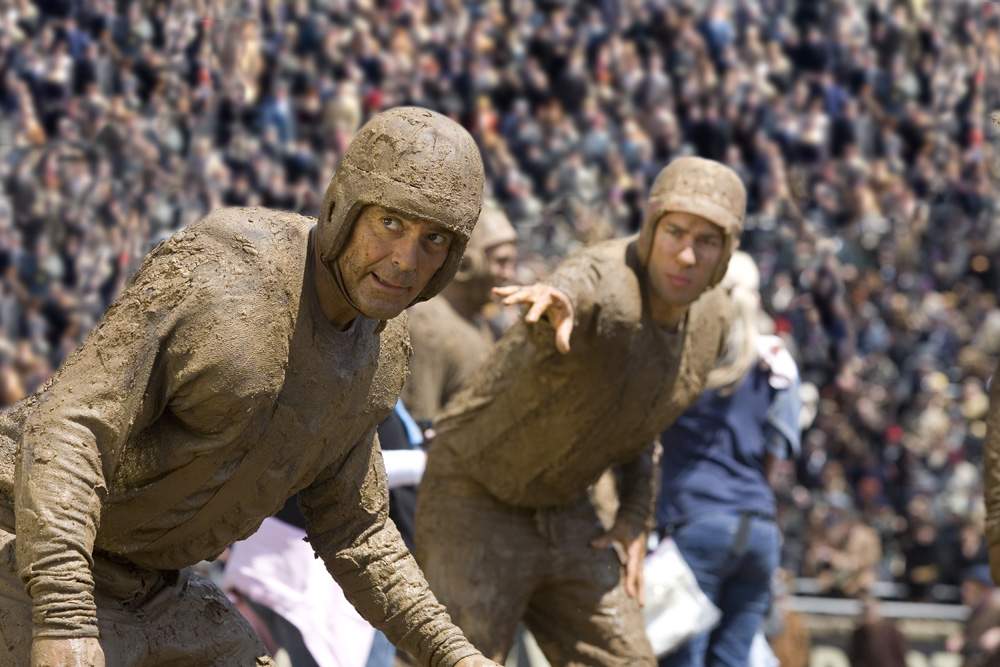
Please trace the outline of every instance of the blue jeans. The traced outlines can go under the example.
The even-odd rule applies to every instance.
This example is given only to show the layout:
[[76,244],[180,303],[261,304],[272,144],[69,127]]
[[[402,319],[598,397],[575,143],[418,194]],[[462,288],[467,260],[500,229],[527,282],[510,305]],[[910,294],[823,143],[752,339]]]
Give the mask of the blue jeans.
[[385,635],[380,631],[376,630],[374,635],[373,642],[365,667],[392,667],[395,660],[396,650]]
[[743,531],[739,530],[743,517],[738,514],[713,514],[698,518],[679,527],[672,536],[685,560],[692,570],[700,587],[723,614],[719,624],[710,632],[696,636],[676,651],[659,660],[660,667],[746,667],[752,642],[769,609],[771,577],[778,565],[780,553],[780,535],[775,522],[764,518],[748,517]]

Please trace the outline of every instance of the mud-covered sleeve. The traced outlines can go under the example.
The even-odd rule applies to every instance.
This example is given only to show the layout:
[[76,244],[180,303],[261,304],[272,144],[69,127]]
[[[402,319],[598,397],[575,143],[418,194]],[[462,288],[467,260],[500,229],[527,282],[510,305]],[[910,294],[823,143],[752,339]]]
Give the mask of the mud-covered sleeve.
[[406,547],[394,524],[388,518],[388,494],[385,473],[377,438],[373,432],[352,448],[341,463],[326,470],[299,496],[310,541],[349,600],[364,618],[386,634],[390,641],[416,657],[420,664],[430,667],[450,667],[463,658],[478,653],[451,621],[445,609],[434,596],[416,562]]
[[574,308],[574,330],[583,328],[593,316],[600,290],[601,274],[600,264],[586,252],[579,252],[563,261],[552,274],[545,278],[542,282],[558,289],[566,294]]
[[442,408],[466,385],[485,362],[489,355],[492,346],[476,340],[470,340],[467,336],[464,340],[453,340],[446,352],[447,358],[442,360],[443,365],[446,369],[441,406]]
[[987,513],[985,531],[989,546],[1000,544],[1000,367],[991,379],[990,398],[990,404],[987,433],[984,450],[984,481],[985,503]]
[[115,303],[80,348],[68,358],[25,421],[15,475],[16,556],[18,571],[33,602],[33,632],[36,637],[92,637],[98,635],[92,568],[92,550],[100,520],[101,506],[129,433],[144,427],[152,401],[143,399],[163,391],[161,355],[182,308],[185,292],[181,272],[163,274],[144,264],[136,280]]
[[640,453],[635,459],[621,466],[620,506],[618,512],[618,520],[640,527],[648,532],[655,527],[654,507],[658,491],[659,479],[658,471],[661,454],[660,442],[654,442]]

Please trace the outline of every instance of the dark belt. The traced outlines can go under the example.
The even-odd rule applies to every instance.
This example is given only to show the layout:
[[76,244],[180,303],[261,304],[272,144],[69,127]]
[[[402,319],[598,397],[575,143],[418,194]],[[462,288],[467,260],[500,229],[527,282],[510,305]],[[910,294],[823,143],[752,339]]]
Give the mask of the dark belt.
[[[776,518],[773,514],[764,512],[754,511],[744,511],[736,513],[740,516],[740,523],[737,532],[737,544],[745,541],[748,537],[743,533],[748,533],[750,519],[757,519],[766,521],[775,522]],[[664,539],[670,536],[690,522],[689,518],[681,521],[669,522],[659,528],[658,532],[660,539]]]

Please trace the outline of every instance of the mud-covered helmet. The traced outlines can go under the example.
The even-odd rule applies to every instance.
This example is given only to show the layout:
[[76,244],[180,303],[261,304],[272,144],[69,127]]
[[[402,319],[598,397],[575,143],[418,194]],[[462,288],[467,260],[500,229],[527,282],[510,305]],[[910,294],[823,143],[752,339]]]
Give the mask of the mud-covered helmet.
[[651,188],[637,246],[639,259],[645,267],[648,262],[657,221],[665,214],[671,212],[685,212],[703,217],[721,228],[724,235],[723,253],[711,279],[710,286],[716,286],[726,273],[730,258],[739,240],[746,208],[746,191],[742,181],[735,171],[722,163],[698,157],[687,156],[675,159],[660,171]]
[[436,222],[455,234],[446,260],[418,297],[418,302],[436,295],[454,276],[480,213],[485,176],[480,151],[467,131],[449,118],[427,109],[415,107],[397,107],[382,112],[373,117],[359,130],[345,152],[326,191],[318,220],[317,240],[321,257],[325,265],[335,261],[349,238],[355,220],[366,205],[378,205],[409,217]]

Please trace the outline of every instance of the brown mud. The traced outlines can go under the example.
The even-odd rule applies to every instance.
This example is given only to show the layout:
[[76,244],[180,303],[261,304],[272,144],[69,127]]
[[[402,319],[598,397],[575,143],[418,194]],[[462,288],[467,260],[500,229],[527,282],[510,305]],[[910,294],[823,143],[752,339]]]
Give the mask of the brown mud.
[[450,282],[460,265],[464,251],[480,214],[485,176],[480,152],[472,137],[461,126],[430,110],[412,107],[401,107],[376,116],[361,129],[348,148],[326,191],[319,219],[330,223],[320,225],[318,242],[322,261],[328,264],[334,260],[347,240],[351,224],[365,204],[378,204],[416,218],[441,223],[455,234],[446,262],[427,285],[419,300],[426,300],[438,293]]
[[665,426],[671,423],[701,393],[706,376],[717,360],[728,324],[729,300],[720,290],[711,290],[693,304],[679,332],[666,332],[646,315],[632,238],[602,243],[564,262],[548,281],[568,294],[574,303],[577,319],[569,355],[556,352],[551,326],[517,324],[503,337],[469,385],[456,396],[436,422],[437,439],[428,464],[446,470],[461,469],[500,500],[519,507],[548,507],[573,503],[609,467],[625,465],[629,476],[622,488],[621,512],[644,524],[650,516],[654,496],[651,446]]
[[[227,545],[250,535],[291,496],[299,492],[311,544],[361,614],[425,665],[450,665],[475,652],[436,601],[387,514],[388,494],[374,427],[391,412],[405,378],[409,348],[405,316],[384,323],[359,316],[342,332],[323,317],[312,272],[329,270],[315,258],[336,259],[363,202],[371,202],[441,222],[457,233],[452,255],[421,295],[430,298],[449,280],[480,210],[483,168],[472,138],[453,122],[423,110],[405,109],[382,114],[362,129],[328,190],[320,222],[297,215],[255,208],[220,209],[158,246],[91,334],[40,393],[0,415],[0,521],[12,559],[0,564],[0,580],[20,577],[27,595],[0,597],[0,613],[19,619],[4,639],[22,655],[31,637],[100,637],[109,656],[123,650],[103,620],[113,601],[145,616],[154,590],[171,590],[179,569],[218,555]],[[179,601],[149,642],[162,642],[161,657],[182,649],[206,624],[205,613],[182,613]],[[240,623],[233,610],[216,605],[221,623]],[[132,657],[121,664],[146,664]]]
[[418,421],[431,422],[486,359],[494,342],[493,332],[481,316],[483,307],[491,301],[491,290],[495,282],[489,263],[488,250],[500,244],[517,242],[517,233],[502,210],[495,205],[484,205],[468,243],[459,269],[453,281],[437,296],[424,304],[418,304],[409,311],[410,335],[413,351],[410,366],[410,375],[404,388],[402,398],[411,415]]
[[[621,581],[619,560],[612,550],[594,550],[589,542],[604,531],[593,506],[586,496],[568,507],[534,510],[513,508],[494,499],[485,489],[466,480],[427,475],[418,500],[417,530],[421,537],[417,553],[432,587],[466,635],[487,657],[502,663],[512,645],[518,624],[522,621],[531,631],[551,664],[613,667],[651,667],[656,664],[636,600],[627,596]],[[461,540],[462,549],[452,548],[456,540]]]
[[424,303],[418,304],[409,310],[409,328],[413,353],[410,364],[410,374],[403,391],[402,398],[409,412],[417,421],[431,421],[486,360],[493,343],[486,333],[461,316],[450,304],[443,294]]
[[[562,664],[613,665],[655,665],[635,600],[625,595],[619,566],[610,550],[595,551],[588,543],[602,531],[592,486],[608,468],[622,469],[616,520],[641,530],[651,528],[656,490],[658,436],[699,396],[722,351],[732,315],[732,304],[722,289],[710,289],[690,306],[677,331],[667,331],[651,319],[646,288],[646,269],[657,222],[664,212],[678,208],[721,221],[725,246],[715,273],[722,278],[738,233],[745,199],[740,180],[724,166],[704,161],[682,162],[683,170],[665,168],[652,191],[648,213],[638,237],[609,241],[586,249],[566,260],[546,282],[563,291],[574,305],[575,319],[569,354],[557,352],[551,325],[518,323],[498,342],[486,363],[448,405],[435,424],[437,436],[430,453],[417,513],[416,549],[431,583],[470,638],[496,659],[502,657],[521,618],[529,625],[550,658]],[[679,188],[692,196],[685,200],[675,197]],[[461,556],[452,546],[463,543]]]

